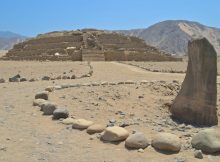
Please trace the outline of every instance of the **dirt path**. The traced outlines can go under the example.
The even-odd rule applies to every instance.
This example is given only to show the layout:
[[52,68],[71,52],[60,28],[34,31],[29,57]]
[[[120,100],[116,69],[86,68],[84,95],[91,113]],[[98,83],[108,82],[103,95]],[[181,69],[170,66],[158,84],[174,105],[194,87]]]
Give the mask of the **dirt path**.
[[185,75],[183,74],[161,73],[157,73],[146,71],[142,69],[132,66],[119,63],[115,62],[110,62],[106,63],[100,62],[95,62],[97,63],[92,63],[92,65],[94,69],[94,74],[92,78],[92,79],[99,80],[118,81],[135,80],[133,81],[150,80],[160,80],[171,81],[175,79],[178,80],[182,81]]

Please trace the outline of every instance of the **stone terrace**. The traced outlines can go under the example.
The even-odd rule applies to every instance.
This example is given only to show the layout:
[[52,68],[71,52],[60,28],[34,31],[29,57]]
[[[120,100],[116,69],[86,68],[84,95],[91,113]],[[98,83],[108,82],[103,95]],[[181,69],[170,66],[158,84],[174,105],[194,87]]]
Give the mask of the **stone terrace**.
[[130,37],[115,33],[90,29],[85,30],[58,32],[53,32],[45,34],[39,35],[37,37],[15,45],[13,49],[9,51],[3,59],[8,60],[53,60],[60,61],[58,60],[87,61],[151,61],[180,61],[181,59],[171,57],[171,56],[165,53],[160,51],[154,47],[148,45],[142,40],[138,38],[134,37]]

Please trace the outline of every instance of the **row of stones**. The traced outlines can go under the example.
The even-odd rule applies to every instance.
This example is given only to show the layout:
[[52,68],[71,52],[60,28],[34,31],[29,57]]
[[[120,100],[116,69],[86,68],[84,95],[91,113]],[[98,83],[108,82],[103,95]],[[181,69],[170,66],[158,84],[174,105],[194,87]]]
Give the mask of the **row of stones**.
[[[91,87],[102,86],[106,86],[123,85],[142,85],[146,84],[149,85],[157,83],[165,84],[168,82],[162,81],[146,81],[148,80],[136,81],[128,80],[126,81],[111,82],[105,81],[99,82],[83,83],[66,84],[52,86],[48,86],[45,90],[46,91],[52,92],[54,90],[59,90],[67,88],[84,87]],[[174,80],[172,82],[177,84],[181,83],[179,82],[180,81]]]
[[[53,115],[53,119],[63,119],[62,122],[63,124],[72,125],[72,129],[86,129],[87,133],[92,134],[97,133],[101,133],[97,137],[104,141],[113,142],[120,142],[125,140],[125,147],[132,149],[138,149],[139,152],[143,152],[143,149],[150,145],[148,138],[146,138],[144,134],[140,132],[134,132],[129,135],[129,133],[126,129],[121,127],[115,126],[110,127],[99,124],[95,124],[91,121],[83,119],[74,119],[69,117],[69,113],[65,108],[60,108],[54,103],[48,101],[48,94],[56,89],[60,89],[72,87],[89,86],[97,86],[96,83],[91,83],[89,84],[77,84],[58,86],[53,87],[53,86],[45,88],[45,91],[36,94],[35,99],[33,105],[41,107],[44,115]],[[220,138],[217,134],[219,133],[219,129],[211,128],[212,129],[207,129],[200,132],[195,136],[193,138],[191,142],[192,146],[197,149],[193,155],[197,158],[203,158],[202,151],[209,153],[213,153],[220,152],[220,143]],[[151,141],[151,145],[157,150],[167,151],[174,152],[179,152],[181,148],[181,143],[179,137],[173,134],[167,133],[159,133],[154,136],[153,140]],[[107,85],[128,84],[141,84],[154,83],[151,81],[143,81],[139,82],[127,81],[125,82],[118,82],[114,84],[107,82],[103,82],[98,85]],[[215,141],[219,141],[214,143],[211,141]],[[163,80],[158,82],[164,82]]]
[[69,118],[69,113],[67,109],[59,107],[58,105],[52,102],[48,101],[48,96],[49,92],[43,91],[45,92],[38,93],[35,95],[35,99],[33,103],[34,106],[39,106],[41,111],[43,111],[43,115],[52,115],[54,120],[57,120],[62,119],[62,123],[66,125],[72,125],[73,130],[74,129],[85,130],[89,134],[101,133],[100,136],[96,136],[101,140],[107,142],[120,142],[125,141],[125,146],[130,149],[137,149],[141,152],[151,144],[154,148],[159,150],[175,152],[179,152],[181,148],[181,143],[179,137],[173,134],[167,133],[160,133],[154,137],[150,144],[149,139],[141,132],[134,132],[131,134],[124,128],[117,126],[107,127],[101,124],[96,124],[92,121],[87,120],[83,119],[74,119],[70,117]]
[[[54,90],[59,90],[68,88],[83,87],[89,87],[102,86],[106,86],[123,85],[142,85],[146,84],[149,85],[157,83],[165,84],[169,84],[168,82],[161,80],[152,80],[150,81],[146,80],[138,81],[128,80],[126,81],[111,82],[105,81],[98,82],[82,83],[65,84],[60,85],[50,86],[49,85],[46,89],[45,87],[45,90],[51,92]],[[178,84],[178,85],[182,83],[182,82],[177,80],[173,80],[173,81],[169,83],[173,84],[172,83]],[[217,83],[217,85],[220,85],[220,83]]]
[[[71,75],[70,76],[66,75],[66,72],[63,73],[63,75],[58,75],[57,77],[43,76],[40,80],[46,81],[53,80],[59,80],[64,79],[62,80],[71,79],[79,79],[83,78],[90,77],[93,75],[93,68],[90,63],[91,62],[88,62],[89,70],[90,71],[86,74],[80,75],[82,76]],[[20,76],[22,75],[18,74],[14,76],[9,78],[8,81],[11,82],[25,82],[29,81],[30,82],[38,81],[40,79],[34,78],[28,79],[24,77],[22,77]],[[7,81],[3,78],[0,78],[0,83],[4,83]],[[70,74],[72,71],[73,70],[70,70]]]
[[[8,79],[9,82],[25,82],[30,81],[28,82],[33,82],[41,80],[45,81],[54,80],[59,80],[64,79],[62,80],[71,79],[79,79],[87,77],[90,77],[91,76],[90,72],[89,74],[85,74],[81,76],[77,77],[74,75],[70,76],[62,75],[64,76],[59,75],[58,77],[54,77],[44,76],[40,79],[34,78],[28,79],[24,77],[21,77],[20,74],[18,74]],[[0,83],[4,83],[7,81],[3,78],[0,78]]]

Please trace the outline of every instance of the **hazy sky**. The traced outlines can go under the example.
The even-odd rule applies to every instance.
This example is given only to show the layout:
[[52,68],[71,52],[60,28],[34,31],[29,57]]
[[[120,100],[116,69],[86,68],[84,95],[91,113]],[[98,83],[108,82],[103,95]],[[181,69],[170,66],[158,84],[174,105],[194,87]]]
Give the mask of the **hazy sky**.
[[69,30],[83,28],[114,29],[122,29],[145,28],[155,23],[165,20],[172,19],[176,20],[177,19],[197,21],[206,25],[220,28],[220,0],[0,0],[0,31],[10,31],[22,34],[28,36],[33,36],[40,33],[44,33],[49,31],[62,30]]

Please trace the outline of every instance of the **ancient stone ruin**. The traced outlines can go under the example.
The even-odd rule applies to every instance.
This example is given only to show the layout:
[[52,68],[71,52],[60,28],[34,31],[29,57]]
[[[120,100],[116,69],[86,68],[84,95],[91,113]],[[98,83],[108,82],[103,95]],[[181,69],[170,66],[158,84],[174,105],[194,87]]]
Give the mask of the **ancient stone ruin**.
[[188,52],[189,58],[186,76],[181,89],[178,95],[174,101],[172,105],[170,110],[174,118],[183,122],[192,124],[205,125],[209,126],[218,124],[216,105],[217,88],[216,86],[217,64],[217,56],[216,52],[213,47],[206,38],[201,38],[189,42],[188,47]]
[[35,38],[29,40],[15,45],[13,49],[9,51],[3,59],[20,60],[61,60],[84,61],[180,61],[181,59],[173,57],[159,50],[154,47],[147,45],[144,41],[140,39],[135,37],[131,37],[116,33],[98,30],[90,29],[86,29],[82,30],[74,31],[57,32],[53,32],[45,34],[40,35]]

